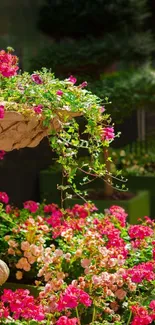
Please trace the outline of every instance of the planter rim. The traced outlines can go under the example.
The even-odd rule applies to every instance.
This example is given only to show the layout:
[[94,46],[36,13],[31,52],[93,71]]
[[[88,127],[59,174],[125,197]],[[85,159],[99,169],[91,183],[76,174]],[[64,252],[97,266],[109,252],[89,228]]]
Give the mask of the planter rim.
[[34,115],[33,110],[29,108],[23,104],[23,108],[25,108],[25,111],[21,112],[14,110],[6,110],[5,113],[4,118],[0,120],[0,149],[6,151],[11,151],[15,149],[20,149],[26,147],[36,147],[44,137],[48,136],[53,129],[58,133],[61,129],[64,122],[78,116],[83,114],[79,112],[73,112],[68,110],[64,110],[59,108],[52,112],[54,115],[52,119],[49,127],[43,126],[44,118],[40,115]]

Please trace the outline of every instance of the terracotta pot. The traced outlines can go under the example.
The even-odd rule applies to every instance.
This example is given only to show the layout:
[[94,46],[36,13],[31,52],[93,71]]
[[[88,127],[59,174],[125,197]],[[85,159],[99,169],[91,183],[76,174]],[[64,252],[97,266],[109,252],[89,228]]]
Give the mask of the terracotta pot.
[[24,115],[21,113],[14,111],[6,111],[3,119],[0,119],[0,150],[10,151],[16,149],[27,147],[36,147],[44,137],[46,137],[50,133],[52,129],[58,131],[61,129],[62,125],[65,121],[77,116],[81,115],[80,113],[72,112],[58,109],[56,112],[56,115],[51,122],[50,127],[43,127],[43,118],[38,118],[38,115],[34,116],[28,114]]

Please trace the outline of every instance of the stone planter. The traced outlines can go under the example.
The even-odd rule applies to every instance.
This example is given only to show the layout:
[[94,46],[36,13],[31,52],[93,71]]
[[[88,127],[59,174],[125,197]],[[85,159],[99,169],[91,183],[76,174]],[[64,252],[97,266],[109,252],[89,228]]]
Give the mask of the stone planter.
[[150,193],[150,214],[151,218],[155,218],[155,175],[147,176],[129,176],[131,175],[127,176],[128,181],[127,186],[129,189],[130,190],[148,190]]
[[40,142],[43,138],[49,135],[52,130],[59,131],[61,128],[61,126],[65,121],[77,116],[80,116],[80,113],[72,112],[64,110],[56,109],[55,116],[52,120],[49,128],[43,126],[43,118],[33,114],[32,116],[31,109],[23,105],[22,108],[24,113],[19,113],[15,111],[6,111],[3,119],[0,119],[0,149],[2,150],[9,151],[26,147],[36,147]]

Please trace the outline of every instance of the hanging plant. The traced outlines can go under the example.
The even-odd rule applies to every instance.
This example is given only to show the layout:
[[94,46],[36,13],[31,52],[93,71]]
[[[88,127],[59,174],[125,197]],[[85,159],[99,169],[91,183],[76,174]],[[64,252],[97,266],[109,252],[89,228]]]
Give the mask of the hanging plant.
[[[33,147],[39,144],[44,136],[48,136],[51,148],[55,150],[57,154],[57,162],[62,165],[63,177],[67,177],[67,186],[61,186],[61,190],[68,190],[70,187],[76,194],[81,195],[81,193],[76,187],[74,183],[74,179],[79,168],[85,175],[84,182],[89,182],[89,177],[102,178],[112,185],[112,176],[107,167],[107,162],[100,163],[100,156],[104,149],[108,147],[115,137],[113,123],[111,126],[111,120],[110,115],[105,113],[103,102],[100,98],[85,89],[87,82],[81,84],[76,86],[77,79],[72,76],[64,80],[60,80],[55,78],[53,73],[44,68],[40,71],[35,72],[31,75],[27,72],[17,74],[18,66],[17,67],[18,60],[15,55],[10,54],[10,48],[8,52],[2,51],[0,53],[0,149],[8,151],[25,147]],[[79,166],[77,159],[80,148],[86,149],[90,157],[90,164],[84,162]],[[79,126],[76,117],[82,115],[85,120],[85,129],[81,135],[79,131]],[[111,161],[109,155],[106,160]],[[107,97],[104,104],[108,103]]]

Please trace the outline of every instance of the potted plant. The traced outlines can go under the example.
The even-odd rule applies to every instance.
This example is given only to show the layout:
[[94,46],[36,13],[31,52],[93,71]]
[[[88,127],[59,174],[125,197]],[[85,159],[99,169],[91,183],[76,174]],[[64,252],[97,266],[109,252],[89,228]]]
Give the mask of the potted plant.
[[[62,166],[63,180],[66,179],[67,183],[61,184],[61,204],[63,207],[64,201],[63,194],[63,190],[72,191],[81,197],[81,191],[77,189],[74,180],[79,169],[77,158],[80,149],[86,149],[90,155],[91,166],[82,161],[80,169],[86,168],[85,174],[90,172],[93,165],[93,173],[102,179],[108,172],[105,163],[100,162],[99,157],[104,148],[109,146],[115,136],[113,129],[110,125],[111,121],[110,115],[105,113],[102,101],[95,95],[85,89],[87,82],[86,81],[76,87],[76,78],[71,76],[63,81],[56,79],[52,73],[43,68],[40,72],[35,72],[31,75],[25,72],[17,74],[18,66],[18,59],[12,53],[9,47],[8,52],[0,51],[0,70],[1,74],[0,83],[0,146],[2,150],[8,151],[21,148],[28,146],[32,147],[38,144],[44,136],[49,136],[49,142],[51,147],[57,154],[57,162]],[[82,115],[86,123],[82,134],[86,135],[86,139],[79,133],[79,125],[75,117]]]

